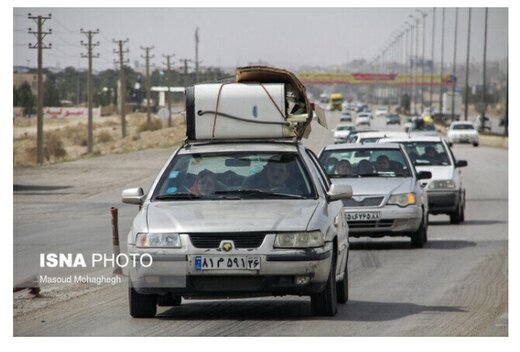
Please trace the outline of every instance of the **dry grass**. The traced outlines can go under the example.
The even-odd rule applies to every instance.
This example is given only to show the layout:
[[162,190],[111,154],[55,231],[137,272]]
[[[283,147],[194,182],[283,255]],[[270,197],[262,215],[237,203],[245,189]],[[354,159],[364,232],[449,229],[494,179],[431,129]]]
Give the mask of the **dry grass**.
[[[142,113],[127,114],[127,136],[123,139],[121,138],[120,117],[116,116],[104,117],[94,120],[94,151],[91,155],[87,154],[87,121],[83,119],[50,119],[44,121],[44,127],[45,163],[53,163],[68,160],[72,160],[99,155],[130,152],[144,149],[160,147],[161,148],[170,147],[179,143],[185,136],[184,120],[179,117],[173,120],[171,128],[160,128],[162,122],[157,118],[153,118],[152,131],[143,130],[142,125],[146,126],[146,114]],[[36,119],[15,119],[13,141],[14,153],[13,158],[14,166],[27,165],[34,165],[36,160]]]

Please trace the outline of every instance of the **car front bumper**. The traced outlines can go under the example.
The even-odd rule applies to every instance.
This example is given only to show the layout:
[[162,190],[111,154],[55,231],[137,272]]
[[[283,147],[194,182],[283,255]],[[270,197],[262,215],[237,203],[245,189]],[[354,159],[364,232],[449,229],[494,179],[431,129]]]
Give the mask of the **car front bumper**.
[[454,212],[458,209],[460,201],[459,190],[442,190],[440,191],[427,191],[429,212],[431,214],[442,214]]
[[[129,273],[131,284],[138,293],[145,294],[173,294],[193,297],[202,296],[248,296],[283,295],[287,294],[304,295],[321,292],[328,278],[332,257],[332,243],[326,243],[324,247],[303,250],[297,249],[272,249],[272,241],[266,240],[258,249],[233,249],[227,253],[219,249],[207,249],[195,248],[189,242],[187,248],[175,249],[147,250],[139,249],[129,245],[129,252],[137,253],[141,255],[146,253],[151,255],[153,263],[148,267],[138,265],[130,268]],[[260,258],[260,270],[239,269],[197,270],[195,264],[196,256],[251,256]],[[305,276],[304,282],[298,281]]]
[[349,213],[379,212],[380,216],[379,220],[359,221],[347,221],[349,226],[349,236],[354,237],[359,237],[406,236],[417,231],[421,223],[423,214],[420,206],[409,206],[405,207],[391,206],[387,205],[382,207],[366,207],[346,208],[344,212]]

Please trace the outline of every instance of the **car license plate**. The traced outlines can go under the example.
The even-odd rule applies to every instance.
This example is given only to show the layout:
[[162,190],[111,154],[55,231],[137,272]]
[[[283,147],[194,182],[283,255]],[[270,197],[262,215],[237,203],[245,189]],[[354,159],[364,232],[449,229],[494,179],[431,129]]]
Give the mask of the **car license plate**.
[[380,212],[352,212],[346,213],[347,215],[347,221],[362,221],[379,220],[380,218]]
[[260,270],[260,256],[195,256],[195,268],[197,271],[210,270]]

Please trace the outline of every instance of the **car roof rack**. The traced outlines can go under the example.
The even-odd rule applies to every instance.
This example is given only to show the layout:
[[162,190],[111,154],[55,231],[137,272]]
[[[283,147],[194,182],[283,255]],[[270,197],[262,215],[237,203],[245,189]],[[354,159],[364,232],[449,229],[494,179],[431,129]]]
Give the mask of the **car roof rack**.
[[[226,141],[243,142],[251,140],[258,141],[288,140],[294,143],[308,137],[311,131],[311,123],[314,111],[319,109],[309,102],[305,87],[297,77],[292,72],[282,69],[266,66],[237,67],[235,74],[235,82],[204,84],[195,85],[186,89],[186,135],[185,144],[203,141],[207,143],[214,143],[218,141]],[[317,112],[320,123],[325,124],[324,112]]]

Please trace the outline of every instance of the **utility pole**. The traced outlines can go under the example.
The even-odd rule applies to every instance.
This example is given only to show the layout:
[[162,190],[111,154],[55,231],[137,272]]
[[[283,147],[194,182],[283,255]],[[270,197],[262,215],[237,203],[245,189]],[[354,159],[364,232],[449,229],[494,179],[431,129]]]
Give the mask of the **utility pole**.
[[141,47],[142,50],[145,50],[145,56],[140,56],[145,59],[146,69],[146,86],[147,108],[147,129],[151,131],[151,111],[150,106],[151,94],[150,89],[151,91],[151,79],[149,70],[150,64],[149,60],[155,56],[150,56],[150,50],[154,49],[153,45],[152,47]]
[[457,40],[458,18],[458,8],[455,8],[455,21],[454,42],[454,54],[453,59],[452,80],[452,90],[451,111],[451,120],[453,121],[455,117],[455,110],[454,112],[455,104],[455,93],[456,79],[455,81],[456,67]]
[[167,94],[168,114],[168,127],[172,127],[171,115],[172,117],[171,110],[171,90],[172,82],[173,82],[171,78],[171,57],[175,55],[163,55],[164,58],[166,58],[167,78],[166,80],[168,89]]
[[122,138],[126,138],[126,121],[125,114],[126,116],[125,108],[126,88],[126,84],[124,64],[129,62],[129,59],[123,60],[123,54],[129,53],[128,49],[123,50],[123,44],[128,43],[128,39],[124,40],[113,40],[114,43],[118,44],[119,61],[115,60],[114,61],[115,64],[119,63],[120,67],[120,94],[119,92],[120,102],[121,125],[122,133]]
[[82,29],[79,31],[87,36],[88,41],[89,42],[85,43],[81,40],[81,45],[86,46],[88,51],[87,55],[82,53],[81,57],[85,58],[86,56],[88,59],[88,122],[88,128],[87,147],[87,151],[89,154],[93,152],[93,116],[92,112],[93,96],[92,64],[93,57],[99,58],[99,53],[94,57],[92,51],[93,46],[98,46],[100,42],[93,43],[92,39],[94,35],[99,33],[99,30],[93,31],[85,31]]
[[485,11],[485,25],[484,38],[483,61],[483,69],[482,98],[483,108],[481,121],[481,130],[484,131],[485,123],[485,119],[484,119],[486,111],[487,106],[486,105],[486,61],[487,45],[487,41],[488,19],[488,9],[486,6]]
[[199,38],[199,33],[198,35],[199,29],[200,28],[196,27],[195,34],[195,45],[196,43],[195,50],[195,63],[196,79],[195,83],[198,83],[199,81],[199,61],[198,52]]
[[468,18],[467,44],[466,66],[465,87],[465,101],[464,120],[467,121],[468,119],[468,115],[469,93],[469,68],[470,48],[470,44],[471,22],[471,6],[468,10],[469,17]]
[[423,25],[422,52],[421,73],[421,82],[420,86],[421,98],[421,113],[424,112],[424,80],[425,82],[424,75],[424,65],[426,40],[425,33],[426,25],[425,27],[426,22],[427,12],[423,12],[419,10],[419,12],[422,16],[423,20]]
[[52,28],[47,32],[43,32],[43,25],[46,20],[51,18],[51,13],[47,16],[33,16],[29,12],[28,18],[36,21],[37,26],[37,30],[35,33],[30,27],[28,32],[35,35],[37,40],[36,44],[33,45],[29,44],[29,49],[37,49],[37,63],[38,67],[37,76],[37,147],[36,164],[42,165],[44,160],[43,143],[43,92],[43,49],[51,49],[52,43],[47,46],[43,43],[43,40],[47,34],[52,34]]
[[179,59],[179,61],[183,62],[183,67],[180,68],[183,70],[184,80],[184,85],[185,89],[187,87],[188,69],[188,63],[190,63],[193,61],[189,59]]
[[444,51],[444,47],[445,25],[445,8],[442,8],[442,26],[441,47],[441,56],[440,75],[441,77],[440,92],[439,102],[441,117],[442,115],[444,120],[443,107],[443,88],[444,84],[443,79]]
[[436,13],[436,9],[434,6],[433,11],[432,32],[432,38],[431,61],[432,63],[430,71],[430,97],[429,101],[430,109],[433,117],[433,85],[434,63],[434,54],[435,44],[434,46],[435,40],[435,27]]

